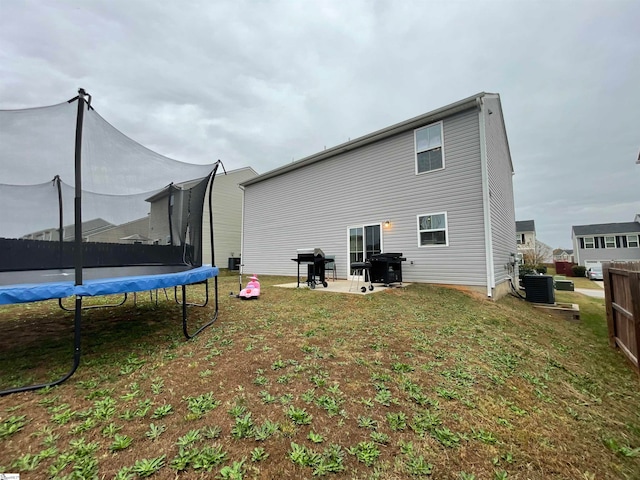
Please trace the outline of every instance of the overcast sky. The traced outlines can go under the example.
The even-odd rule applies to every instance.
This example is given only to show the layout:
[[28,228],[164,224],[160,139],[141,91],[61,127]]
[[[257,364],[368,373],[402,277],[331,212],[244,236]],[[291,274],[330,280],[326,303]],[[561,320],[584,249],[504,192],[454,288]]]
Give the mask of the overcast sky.
[[538,238],[552,247],[571,248],[571,225],[631,221],[640,210],[640,165],[636,164],[640,148],[640,0],[563,1],[391,0],[286,1],[90,0],[0,0],[0,110],[56,104],[74,97],[81,86],[92,95],[95,109],[119,130],[153,150],[179,160],[203,164],[222,159],[227,170],[250,166],[260,173],[483,91],[500,93],[515,171],[514,186],[517,220],[535,220]]

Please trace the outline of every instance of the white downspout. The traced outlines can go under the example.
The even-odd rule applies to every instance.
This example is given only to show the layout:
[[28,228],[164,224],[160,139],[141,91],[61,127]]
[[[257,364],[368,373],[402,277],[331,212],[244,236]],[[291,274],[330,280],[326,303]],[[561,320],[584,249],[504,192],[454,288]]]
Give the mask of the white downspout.
[[485,250],[486,268],[487,276],[486,280],[487,284],[487,297],[492,298],[492,290],[495,285],[495,278],[493,256],[492,238],[490,212],[490,192],[488,180],[488,166],[486,142],[486,136],[485,117],[484,113],[485,109],[484,103],[482,98],[479,99],[480,107],[479,115],[480,145],[481,171],[482,179],[483,213],[485,239]]

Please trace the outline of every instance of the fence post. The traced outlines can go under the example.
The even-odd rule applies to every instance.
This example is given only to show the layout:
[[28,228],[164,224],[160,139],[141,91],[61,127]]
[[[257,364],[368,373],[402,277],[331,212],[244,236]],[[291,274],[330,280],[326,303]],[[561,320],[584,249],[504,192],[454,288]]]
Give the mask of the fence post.
[[640,271],[636,271],[632,272],[629,272],[629,284],[632,304],[631,309],[633,316],[633,326],[635,331],[636,355],[638,373],[640,373]]
[[608,329],[609,343],[611,347],[616,348],[616,340],[615,342],[616,335],[613,309],[612,305],[613,299],[613,286],[611,280],[611,274],[609,269],[610,265],[609,263],[605,263],[603,267],[603,277],[605,297],[606,316]]

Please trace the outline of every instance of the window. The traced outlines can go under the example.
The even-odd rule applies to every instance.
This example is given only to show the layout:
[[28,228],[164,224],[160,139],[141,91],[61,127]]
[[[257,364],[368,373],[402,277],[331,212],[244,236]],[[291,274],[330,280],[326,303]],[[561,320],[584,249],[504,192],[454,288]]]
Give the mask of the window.
[[627,244],[628,248],[640,248],[639,237],[638,235],[627,235]]
[[423,173],[444,168],[442,124],[442,121],[416,130],[415,131],[416,167],[416,174]]
[[418,225],[418,246],[434,246],[439,245],[446,246],[448,245],[447,222],[447,217],[446,213],[438,213],[434,214],[420,215],[417,217]]
[[594,242],[594,238],[592,237],[584,237],[584,248],[587,249],[591,249],[595,248]]
[[525,243],[525,234],[517,233],[516,236],[516,240],[518,245],[526,244]]
[[616,248],[616,243],[615,236],[606,236],[605,239],[605,248]]

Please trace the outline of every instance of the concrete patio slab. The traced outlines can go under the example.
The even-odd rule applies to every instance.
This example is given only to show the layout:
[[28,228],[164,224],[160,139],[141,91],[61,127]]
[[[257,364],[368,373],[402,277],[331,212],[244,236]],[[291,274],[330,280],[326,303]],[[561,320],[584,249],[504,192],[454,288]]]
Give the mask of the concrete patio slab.
[[[341,293],[345,293],[362,295],[366,295],[384,291],[390,289],[403,288],[409,285],[408,283],[396,284],[386,287],[381,284],[373,284],[374,288],[373,290],[369,290],[369,284],[361,282],[346,280],[329,280],[326,288],[321,285],[317,285],[313,290],[319,292]],[[288,288],[297,288],[298,286],[297,282],[275,285],[275,287]],[[305,282],[300,282],[300,288],[311,289]],[[362,293],[361,288],[363,285],[367,288],[366,292]]]

